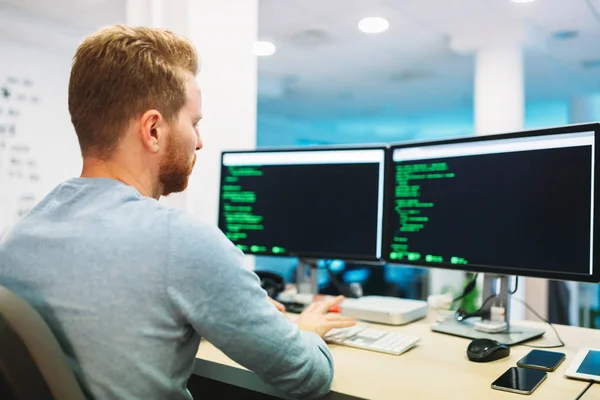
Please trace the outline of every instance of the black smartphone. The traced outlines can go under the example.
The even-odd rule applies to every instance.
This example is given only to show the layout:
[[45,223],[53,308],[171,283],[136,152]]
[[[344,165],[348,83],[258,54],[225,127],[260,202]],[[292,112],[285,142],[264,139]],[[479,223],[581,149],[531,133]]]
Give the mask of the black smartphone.
[[532,350],[516,363],[518,367],[537,369],[544,371],[554,371],[561,363],[565,358],[565,353],[540,350]]
[[511,367],[490,385],[494,389],[506,391],[521,394],[531,394],[547,377],[547,372],[533,369],[515,367]]

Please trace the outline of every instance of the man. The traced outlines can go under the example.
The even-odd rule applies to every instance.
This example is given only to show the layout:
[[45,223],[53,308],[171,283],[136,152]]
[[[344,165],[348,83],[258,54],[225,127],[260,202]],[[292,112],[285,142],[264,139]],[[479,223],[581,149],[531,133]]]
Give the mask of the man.
[[183,212],[166,207],[157,201],[161,196],[184,190],[202,144],[197,125],[202,117],[201,98],[195,79],[198,67],[196,51],[189,42],[165,30],[114,26],[86,38],[75,54],[69,85],[69,108],[84,160],[81,176],[62,183],[43,200],[4,238],[0,250],[0,283],[24,298],[38,310],[56,335],[88,397],[99,399],[167,399],[192,398],[185,385],[191,374],[200,338],[204,337],[234,360],[257,373],[263,380],[294,396],[318,397],[329,392],[333,373],[333,359],[321,336],[331,329],[352,326],[354,321],[326,311],[341,299],[313,306],[292,323],[269,300],[256,275],[242,268],[242,254],[217,228],[195,220]]

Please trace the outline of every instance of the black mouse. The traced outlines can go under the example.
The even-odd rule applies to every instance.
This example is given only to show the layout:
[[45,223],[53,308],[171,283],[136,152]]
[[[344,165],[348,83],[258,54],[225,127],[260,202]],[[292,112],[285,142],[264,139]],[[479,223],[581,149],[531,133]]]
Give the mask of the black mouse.
[[476,362],[488,362],[508,357],[510,353],[510,348],[506,345],[502,344],[495,340],[489,339],[482,338],[478,339],[474,339],[467,347],[467,356],[469,360]]

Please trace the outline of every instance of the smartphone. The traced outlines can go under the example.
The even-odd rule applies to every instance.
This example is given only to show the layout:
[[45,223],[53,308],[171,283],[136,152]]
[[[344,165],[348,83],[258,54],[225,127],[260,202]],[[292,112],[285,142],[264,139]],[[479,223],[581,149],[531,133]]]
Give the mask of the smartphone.
[[529,368],[545,371],[554,371],[562,362],[566,358],[564,353],[540,350],[532,350],[516,363],[518,367]]
[[521,394],[532,394],[536,389],[547,377],[547,372],[533,369],[516,367],[511,367],[490,385],[493,389],[506,391]]

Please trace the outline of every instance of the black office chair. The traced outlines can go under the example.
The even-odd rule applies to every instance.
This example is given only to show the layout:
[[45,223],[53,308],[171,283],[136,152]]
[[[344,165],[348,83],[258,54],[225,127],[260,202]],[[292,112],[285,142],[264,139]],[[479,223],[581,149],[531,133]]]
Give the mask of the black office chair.
[[56,339],[47,325],[36,311],[22,299],[0,285],[0,400],[28,400],[37,399],[60,400],[84,400],[85,397]]

